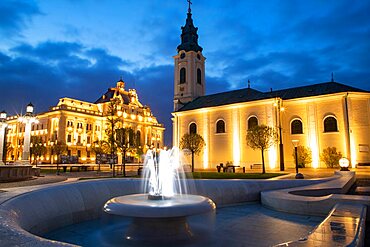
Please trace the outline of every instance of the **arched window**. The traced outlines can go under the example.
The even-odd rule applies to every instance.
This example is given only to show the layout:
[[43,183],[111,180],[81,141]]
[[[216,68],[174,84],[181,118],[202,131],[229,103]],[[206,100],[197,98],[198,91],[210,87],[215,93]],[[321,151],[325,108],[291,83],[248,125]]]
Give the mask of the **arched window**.
[[303,128],[302,121],[298,119],[296,119],[291,122],[291,134],[303,134]]
[[225,122],[222,120],[218,120],[216,124],[216,133],[225,133]]
[[336,118],[332,116],[329,116],[324,119],[324,132],[337,132],[338,130],[337,122]]
[[198,84],[202,84],[202,74],[201,69],[198,68],[197,71],[197,82]]
[[189,134],[196,134],[197,132],[197,125],[195,123],[191,123],[189,127]]
[[248,130],[253,128],[254,127],[258,126],[258,121],[257,117],[253,116],[249,118],[248,121]]
[[180,71],[180,84],[186,83],[186,69],[185,68],[181,68]]

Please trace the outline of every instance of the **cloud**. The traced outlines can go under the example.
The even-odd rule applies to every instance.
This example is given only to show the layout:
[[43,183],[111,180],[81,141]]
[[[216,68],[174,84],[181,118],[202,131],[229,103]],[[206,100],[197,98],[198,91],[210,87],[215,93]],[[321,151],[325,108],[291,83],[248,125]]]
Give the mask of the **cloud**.
[[164,124],[166,129],[165,134],[165,145],[172,145],[172,116],[171,114],[173,110],[173,95],[174,89],[173,80],[173,73],[174,67],[171,65],[162,65],[160,66],[154,66],[146,68],[141,69],[134,72],[136,82],[136,86],[139,97],[142,103],[150,106],[152,110],[154,115],[157,117],[159,122]]
[[27,26],[34,16],[42,14],[38,6],[35,1],[31,0],[26,1],[18,0],[10,0],[6,1],[0,1],[0,37],[5,37],[20,36],[20,32]]
[[0,100],[0,105],[10,109],[19,111],[24,106],[25,102],[33,101],[38,111],[46,111],[50,105],[55,105],[59,97],[73,97],[89,101],[95,101],[105,89],[114,84],[119,78],[122,75],[128,78],[132,77],[129,72],[121,70],[120,65],[128,63],[118,57],[111,55],[105,50],[92,48],[88,49],[79,43],[67,42],[57,42],[47,41],[34,46],[23,44],[13,48],[8,54],[0,53],[0,73],[2,76],[0,80],[3,95],[11,95],[11,97],[2,97]]
[[34,46],[22,44],[12,48],[8,54],[0,53],[0,85],[3,94],[9,97],[0,97],[0,106],[11,114],[20,113],[30,101],[34,104],[37,112],[47,111],[49,107],[55,105],[60,97],[69,97],[94,102],[110,87],[114,85],[121,75],[126,82],[126,88],[136,88],[142,103],[150,106],[160,123],[164,123],[167,129],[165,138],[167,144],[171,144],[172,136],[172,130],[171,113],[173,109],[172,97],[173,93],[173,66],[153,66],[129,72],[121,69],[122,65],[126,65],[131,63],[109,53],[105,50],[98,48],[86,48],[82,44],[73,42],[65,42],[47,41]]

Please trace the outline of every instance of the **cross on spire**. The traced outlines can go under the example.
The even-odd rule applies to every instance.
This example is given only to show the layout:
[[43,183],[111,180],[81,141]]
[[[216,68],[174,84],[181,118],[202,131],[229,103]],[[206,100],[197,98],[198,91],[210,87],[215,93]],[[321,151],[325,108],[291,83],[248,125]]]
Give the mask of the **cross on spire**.
[[188,9],[188,13],[191,13],[191,4],[192,4],[191,0],[187,0],[187,1],[189,5]]

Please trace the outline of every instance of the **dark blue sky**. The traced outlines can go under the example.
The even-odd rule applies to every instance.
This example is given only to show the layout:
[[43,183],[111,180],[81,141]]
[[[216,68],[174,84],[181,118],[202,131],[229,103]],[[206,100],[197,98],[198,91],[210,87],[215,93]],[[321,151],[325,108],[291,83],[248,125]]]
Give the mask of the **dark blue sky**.
[[[57,103],[60,97],[70,97],[93,102],[122,76],[129,88],[136,88],[143,103],[151,106],[154,113],[166,127],[166,144],[170,144],[172,137],[171,117],[173,90],[173,56],[180,41],[180,26],[184,25],[187,11],[187,2],[168,0],[52,0],[1,0],[0,8],[0,110],[4,109],[11,114],[18,113],[32,100],[38,113]],[[252,0],[248,1],[236,0],[194,0],[192,7],[194,23],[199,29],[199,42],[207,59],[206,66],[207,94],[246,87],[249,78],[253,88],[264,91],[329,81],[333,71],[336,81],[370,91],[370,1],[318,0],[305,1],[299,0]]]

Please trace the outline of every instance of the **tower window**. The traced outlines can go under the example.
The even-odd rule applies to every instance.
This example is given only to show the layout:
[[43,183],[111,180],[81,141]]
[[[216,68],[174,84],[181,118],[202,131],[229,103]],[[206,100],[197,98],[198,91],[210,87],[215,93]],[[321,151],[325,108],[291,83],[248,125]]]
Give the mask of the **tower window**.
[[335,117],[331,116],[324,118],[324,132],[337,132],[338,130],[337,121]]
[[298,119],[296,119],[291,122],[291,134],[303,134],[303,128],[302,121]]
[[225,122],[222,120],[218,120],[216,124],[216,133],[225,133]]
[[249,118],[248,121],[248,130],[253,128],[257,126],[258,126],[258,121],[257,117],[253,116]]
[[196,134],[197,132],[197,125],[195,123],[191,123],[189,127],[189,134]]
[[186,83],[186,69],[185,68],[181,68],[180,71],[180,84]]
[[197,82],[198,84],[202,84],[202,76],[201,69],[198,68],[197,71]]

